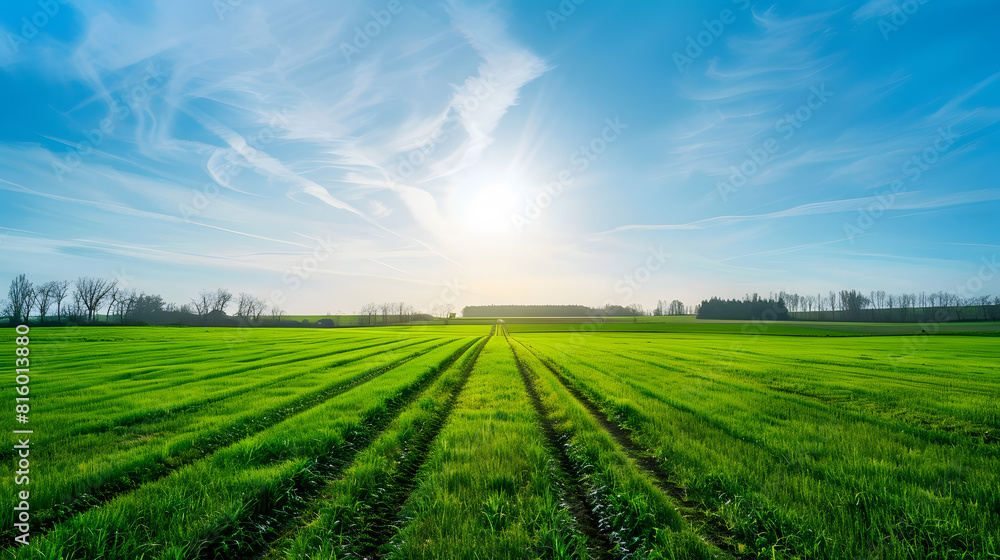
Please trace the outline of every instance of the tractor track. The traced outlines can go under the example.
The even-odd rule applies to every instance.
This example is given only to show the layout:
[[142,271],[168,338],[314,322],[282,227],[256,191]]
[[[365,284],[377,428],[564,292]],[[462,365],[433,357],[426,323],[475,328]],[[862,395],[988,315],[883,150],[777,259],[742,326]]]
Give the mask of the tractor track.
[[[369,419],[367,430],[351,434],[340,452],[327,457],[316,458],[314,473],[323,480],[328,481],[340,477],[353,463],[356,455],[373,443],[400,414],[415,402],[420,395],[447,371],[474,345],[484,339],[472,340],[457,349],[431,374],[424,379],[402,390],[382,415]],[[325,484],[314,485],[295,482],[295,502],[280,509],[282,522],[276,525],[259,523],[263,521],[271,522],[274,518],[272,510],[243,521],[253,530],[259,531],[262,526],[269,526],[269,533],[261,544],[223,555],[211,545],[203,547],[193,558],[205,558],[260,559],[266,556],[281,537],[295,531],[301,524],[302,516],[310,511],[310,506],[321,497]]]
[[702,536],[711,544],[739,558],[738,541],[721,520],[708,514],[704,504],[689,498],[685,488],[672,481],[669,473],[664,467],[661,461],[635,442],[633,430],[611,421],[601,408],[587,396],[548,359],[521,342],[514,340],[526,351],[537,359],[552,373],[555,378],[590,414],[599,424],[618,444],[630,459],[646,473],[661,491],[683,507],[678,510],[689,523],[693,522],[704,529]]
[[607,560],[615,557],[610,553],[615,547],[609,535],[601,528],[595,508],[596,504],[588,498],[591,494],[587,485],[581,483],[582,473],[568,456],[556,433],[552,422],[548,419],[545,409],[536,389],[534,379],[521,359],[513,349],[513,344],[504,324],[502,329],[503,335],[511,347],[518,369],[526,388],[530,400],[539,417],[540,427],[551,453],[557,460],[563,478],[568,478],[570,483],[562,488],[569,507],[570,513],[587,539],[588,549],[594,559]]
[[433,445],[441,431],[448,422],[456,404],[470,377],[480,353],[490,337],[484,337],[478,344],[459,381],[439,415],[420,431],[426,430],[426,435],[420,438],[409,448],[408,461],[400,469],[394,480],[393,490],[388,499],[379,503],[375,510],[375,521],[363,535],[359,541],[364,545],[359,556],[368,559],[378,559],[384,552],[383,547],[398,529],[399,517],[404,505],[419,483],[418,474],[430,455]]
[[[180,403],[172,407],[143,411],[140,415],[128,414],[99,423],[81,427],[67,433],[66,436],[75,436],[102,433],[120,427],[126,427],[149,422],[153,422],[171,415],[191,413],[207,406],[221,402],[246,392],[256,390],[292,380],[315,372],[313,369],[297,373],[288,374],[241,388],[235,393],[229,391]],[[302,361],[304,357],[298,356],[256,367],[246,368],[235,368],[213,373],[197,379],[161,388],[159,390],[183,388],[183,386],[230,375],[245,373],[266,368],[281,366]],[[342,366],[376,356],[380,352],[372,352],[352,359],[331,362],[322,368],[330,368]],[[423,341],[409,342],[393,347],[392,351],[403,349],[418,345],[422,342],[436,341],[441,339],[429,339]],[[343,352],[342,350],[315,354],[305,359],[313,360],[335,355]],[[357,348],[350,348],[349,352],[368,350],[383,344],[375,344]],[[129,393],[123,393],[122,396],[144,392],[140,389]]]
[[[141,472],[128,472],[111,481],[102,483],[99,488],[67,503],[41,511],[33,517],[33,538],[44,537],[55,525],[91,509],[107,503],[119,496],[135,490],[144,485],[155,483],[181,468],[209,457],[220,450],[230,446],[243,439],[317,406],[348,391],[371,381],[443,345],[428,348],[425,352],[412,355],[364,374],[354,379],[331,387],[319,393],[285,404],[280,408],[260,412],[253,420],[231,429],[222,434],[217,434],[195,441],[187,452],[169,457],[164,461],[155,463],[155,467],[146,469]],[[11,536],[0,547],[0,551],[11,547],[13,533],[11,528],[3,531],[3,537]]]

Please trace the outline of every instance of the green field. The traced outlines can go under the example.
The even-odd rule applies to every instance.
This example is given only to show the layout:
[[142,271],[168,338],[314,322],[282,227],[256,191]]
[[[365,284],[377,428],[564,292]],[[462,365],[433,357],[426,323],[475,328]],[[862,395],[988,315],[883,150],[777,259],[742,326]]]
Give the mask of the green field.
[[[13,516],[17,490],[30,489],[31,545],[13,545],[13,521],[6,523],[3,557],[60,559],[303,558],[484,558],[864,558],[891,559],[1000,558],[1000,351],[992,324],[946,325],[950,336],[930,336],[909,325],[701,322],[681,318],[654,322],[453,324],[358,329],[40,328],[31,329],[31,482],[26,488],[3,476],[3,507]],[[16,464],[16,452],[8,445],[6,463]]]

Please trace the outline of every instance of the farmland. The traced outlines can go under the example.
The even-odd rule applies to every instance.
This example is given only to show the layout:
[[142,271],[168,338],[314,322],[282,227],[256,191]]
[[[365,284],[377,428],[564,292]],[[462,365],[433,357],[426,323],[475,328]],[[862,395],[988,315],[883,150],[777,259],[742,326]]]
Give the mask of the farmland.
[[[796,326],[672,322],[648,324],[462,324],[362,329],[32,328],[32,410],[31,545],[3,547],[5,558],[266,558],[915,558],[999,558],[1000,513],[1000,353],[995,336],[895,334],[880,326]],[[16,505],[13,477],[2,478],[5,511]],[[12,523],[5,523],[5,543],[12,543]]]

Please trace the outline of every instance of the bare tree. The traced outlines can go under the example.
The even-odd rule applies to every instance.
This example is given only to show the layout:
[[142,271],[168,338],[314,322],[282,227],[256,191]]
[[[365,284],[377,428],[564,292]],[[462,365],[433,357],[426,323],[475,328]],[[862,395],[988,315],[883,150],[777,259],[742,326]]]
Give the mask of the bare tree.
[[134,289],[131,290],[119,290],[116,297],[117,305],[116,313],[118,314],[121,324],[124,325],[129,317],[133,312],[139,299]]
[[54,281],[46,284],[51,297],[57,308],[57,320],[58,324],[61,324],[61,319],[62,303],[67,296],[70,283],[69,281]]
[[903,322],[906,320],[907,308],[911,306],[911,295],[903,293],[899,296],[897,301],[900,308],[900,321]]
[[119,288],[114,288],[109,292],[108,299],[109,299],[108,308],[106,315],[106,324],[110,324],[110,316],[112,309],[116,306],[119,294]]
[[251,296],[251,300],[249,309],[250,315],[255,322],[259,322],[261,317],[266,310],[267,301],[263,299]]
[[360,316],[365,318],[366,326],[372,326],[373,322],[373,318],[377,311],[376,305],[373,303],[369,303],[362,306],[359,312]]
[[84,304],[83,306],[81,295],[78,291],[74,291],[72,297],[72,302],[69,308],[69,314],[76,317],[84,317],[86,312]]
[[242,292],[238,294],[236,302],[237,304],[237,311],[236,313],[237,317],[247,318],[253,315],[253,305],[255,298],[250,293]]
[[78,295],[80,304],[86,308],[88,322],[92,322],[101,304],[117,285],[117,281],[87,277],[80,277],[76,282],[76,294]]
[[233,298],[233,294],[224,288],[219,288],[212,296],[210,300],[211,304],[210,312],[216,312],[221,314],[225,314],[225,309]]
[[214,294],[206,290],[202,290],[199,294],[197,299],[192,299],[192,303],[196,315],[204,317],[208,315],[212,308]]
[[13,326],[27,321],[31,309],[34,305],[36,295],[36,291],[32,283],[27,279],[26,275],[22,274],[12,280],[8,293],[8,298],[4,310],[4,314],[9,316]]
[[45,317],[55,298],[55,292],[58,287],[59,282],[48,282],[38,287],[36,291],[35,305],[39,313],[40,323],[44,324]]
[[270,311],[272,319],[277,323],[281,323],[280,322],[285,312],[281,307],[277,305],[273,305]]

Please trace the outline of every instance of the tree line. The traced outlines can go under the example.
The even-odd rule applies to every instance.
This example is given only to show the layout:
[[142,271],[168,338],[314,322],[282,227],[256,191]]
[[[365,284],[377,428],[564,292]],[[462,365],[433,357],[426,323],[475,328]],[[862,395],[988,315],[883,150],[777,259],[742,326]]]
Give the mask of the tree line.
[[167,303],[160,295],[141,292],[122,286],[116,279],[81,277],[74,281],[53,281],[35,285],[23,273],[12,280],[5,300],[0,300],[0,316],[7,317],[11,324],[32,323],[42,325],[90,325],[94,324],[111,325],[171,324],[197,326],[315,326],[322,327],[375,326],[405,324],[415,320],[432,320],[430,315],[416,313],[412,306],[404,302],[369,303],[364,306],[357,317],[326,317],[313,322],[287,320],[285,310],[277,305],[269,305],[267,300],[246,292],[234,293],[227,289],[202,290],[186,304]]
[[1000,321],[1000,296],[980,295],[962,297],[958,295],[942,291],[931,293],[926,292],[894,294],[879,290],[865,294],[856,290],[843,290],[808,296],[780,293],[780,297],[787,303],[793,319],[810,320],[888,322]]
[[760,320],[769,321],[789,319],[788,311],[783,300],[770,298],[764,300],[757,293],[745,296],[742,300],[738,299],[725,300],[715,297],[702,302],[698,307],[697,319],[705,319],[752,320]]
[[654,316],[671,316],[694,315],[696,311],[689,306],[687,307],[679,300],[675,299],[669,303],[665,300],[658,300],[657,305],[652,314]]
[[[96,324],[104,316],[103,324],[135,325],[144,323],[231,326],[246,324],[281,323],[285,312],[277,305],[268,307],[266,300],[245,292],[234,295],[228,289],[204,290],[189,303],[180,305],[166,302],[160,295],[141,292],[119,285],[118,281],[106,278],[80,277],[75,281],[51,281],[35,285],[23,273],[12,280],[5,300],[0,303],[0,309],[12,324],[28,323],[33,316],[38,324]],[[235,302],[235,316],[228,315],[228,309]]]
[[377,303],[373,302],[363,305],[359,313],[359,326],[376,326],[405,324],[417,320],[424,321],[433,319],[432,315],[417,313],[414,307],[404,302],[391,302]]
[[786,320],[894,322],[1000,321],[1000,298],[987,295],[963,297],[945,292],[892,294],[884,291],[871,291],[868,295],[856,290],[839,290],[821,294],[804,296],[794,293],[781,292],[769,295],[766,299],[756,294],[746,296],[741,300],[724,300],[716,297],[702,302],[698,309],[697,318],[711,319],[760,320],[767,309],[772,320]]

